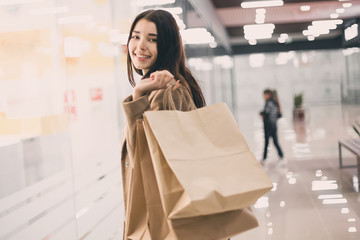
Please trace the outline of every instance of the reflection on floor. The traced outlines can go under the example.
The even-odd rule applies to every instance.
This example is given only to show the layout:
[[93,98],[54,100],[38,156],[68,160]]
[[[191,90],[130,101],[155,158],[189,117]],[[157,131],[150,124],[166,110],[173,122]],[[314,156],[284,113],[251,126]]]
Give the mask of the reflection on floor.
[[[354,122],[359,121],[360,113],[360,106],[318,106],[307,109],[305,122],[293,123],[290,110],[279,122],[279,131],[280,143],[284,150],[286,157],[286,163],[279,163],[275,148],[270,148],[269,157],[265,164],[264,168],[272,180],[274,185],[273,190],[256,202],[253,209],[259,221],[259,227],[231,239],[234,240],[251,240],[274,239],[278,240],[331,239],[337,240],[352,239],[360,239],[360,199],[357,172],[356,168],[339,169],[337,141],[342,138],[353,137],[358,137],[351,127]],[[244,116],[254,116],[250,118],[240,118],[239,126],[254,126],[251,128],[242,129],[250,147],[258,159],[262,157],[263,143],[262,123],[257,114],[245,111],[240,114]],[[345,153],[346,164],[355,165],[356,159],[350,152]]]

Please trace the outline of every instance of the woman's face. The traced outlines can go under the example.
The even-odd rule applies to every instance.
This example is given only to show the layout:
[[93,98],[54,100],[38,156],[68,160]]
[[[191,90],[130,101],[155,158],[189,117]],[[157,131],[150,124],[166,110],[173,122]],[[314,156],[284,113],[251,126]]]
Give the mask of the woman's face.
[[266,94],[263,94],[265,100],[268,100],[270,97],[270,95],[265,93]]
[[157,29],[155,23],[152,22],[145,19],[140,19],[137,23],[134,28],[131,38],[128,45],[130,57],[133,64],[136,68],[142,70],[144,75],[147,73],[147,72],[155,62],[157,58]]

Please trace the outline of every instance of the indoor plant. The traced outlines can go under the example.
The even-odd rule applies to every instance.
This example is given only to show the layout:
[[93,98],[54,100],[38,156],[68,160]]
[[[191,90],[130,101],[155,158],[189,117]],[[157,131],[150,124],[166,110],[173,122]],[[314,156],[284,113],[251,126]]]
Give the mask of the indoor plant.
[[303,92],[299,93],[294,95],[294,108],[293,112],[294,120],[304,120],[305,116],[303,106],[302,108],[303,100]]

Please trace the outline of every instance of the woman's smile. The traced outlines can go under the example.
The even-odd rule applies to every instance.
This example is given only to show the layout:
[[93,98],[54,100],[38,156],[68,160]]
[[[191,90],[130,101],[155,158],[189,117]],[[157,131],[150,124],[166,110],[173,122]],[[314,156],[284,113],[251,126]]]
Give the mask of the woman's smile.
[[151,68],[156,61],[157,57],[157,29],[155,23],[148,21],[145,19],[141,19],[136,25],[132,33],[131,38],[128,45],[129,51],[131,53],[130,57],[135,68],[142,70],[144,74]]
[[134,54],[136,57],[138,61],[145,61],[150,58],[152,57],[150,55],[140,54],[134,53]]

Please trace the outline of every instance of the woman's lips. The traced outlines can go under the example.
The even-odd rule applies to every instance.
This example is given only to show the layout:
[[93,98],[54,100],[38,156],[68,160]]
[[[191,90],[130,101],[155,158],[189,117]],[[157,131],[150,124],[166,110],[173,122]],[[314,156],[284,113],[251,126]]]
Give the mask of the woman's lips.
[[140,61],[144,61],[150,58],[151,56],[146,55],[138,54],[135,53],[136,58]]

